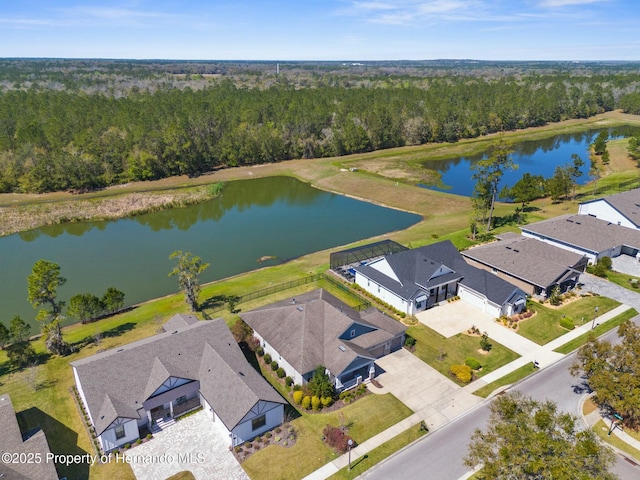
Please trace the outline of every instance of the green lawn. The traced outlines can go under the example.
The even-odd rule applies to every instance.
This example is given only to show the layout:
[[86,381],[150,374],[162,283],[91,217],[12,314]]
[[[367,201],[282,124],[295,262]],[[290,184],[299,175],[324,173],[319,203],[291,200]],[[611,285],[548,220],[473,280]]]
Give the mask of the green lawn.
[[419,424],[408,429],[367,453],[361,457],[356,458],[352,458],[351,470],[346,467],[342,469],[330,477],[329,480],[354,479],[381,461],[413,442],[427,433],[425,430],[421,429]]
[[523,366],[493,382],[488,384],[474,392],[475,395],[485,398],[501,386],[510,385],[528,376],[536,370],[531,362],[529,362]]
[[618,326],[622,323],[636,316],[639,313],[634,309],[630,309],[604,323],[604,324],[599,325],[589,332],[576,338],[554,350],[559,353],[567,354],[577,349],[593,337],[598,337],[608,331]]
[[420,323],[410,327],[406,332],[416,340],[415,355],[447,377],[451,379],[450,371],[451,365],[464,364],[466,358],[471,357],[476,358],[482,365],[482,370],[477,372],[477,376],[481,377],[507,364],[519,357],[519,355],[500,344],[491,340],[493,346],[490,352],[486,354],[480,353],[480,337],[467,335],[462,333],[446,338],[430,328]]
[[339,426],[341,415],[349,428],[349,434],[357,443],[361,443],[412,414],[412,411],[391,394],[380,395],[370,394],[351,404],[331,413],[306,413],[291,422],[297,432],[297,440],[294,446],[286,448],[278,445],[271,445],[255,453],[241,465],[252,479],[286,480],[303,477],[338,457],[322,440],[322,431],[327,424]]
[[612,282],[623,287],[635,292],[640,293],[640,288],[633,288],[631,281],[633,279],[637,280],[636,286],[640,287],[640,278],[630,275],[623,273],[611,270],[607,272],[607,279]]
[[573,321],[576,326],[592,321],[595,315],[595,308],[598,307],[598,314],[600,315],[620,305],[620,303],[606,297],[594,296],[586,296],[557,308],[553,308],[533,302],[529,302],[527,307],[536,311],[536,315],[519,323],[518,333],[541,346],[568,332],[565,328],[561,327],[559,323],[561,318],[565,316]]
[[624,452],[637,461],[640,461],[640,452],[625,442],[619,439],[615,434],[607,435],[610,425],[605,424],[604,420],[599,420],[594,426],[593,428],[595,432],[602,441],[611,445]]

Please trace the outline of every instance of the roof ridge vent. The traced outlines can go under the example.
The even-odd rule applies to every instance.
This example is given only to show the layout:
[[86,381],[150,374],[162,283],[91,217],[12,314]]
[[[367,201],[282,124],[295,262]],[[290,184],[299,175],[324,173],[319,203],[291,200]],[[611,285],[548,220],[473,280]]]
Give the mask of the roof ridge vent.
[[297,308],[298,311],[302,312],[304,309],[300,304]]
[[344,352],[346,351],[346,347],[344,345],[340,344],[339,345],[338,347],[340,351]]

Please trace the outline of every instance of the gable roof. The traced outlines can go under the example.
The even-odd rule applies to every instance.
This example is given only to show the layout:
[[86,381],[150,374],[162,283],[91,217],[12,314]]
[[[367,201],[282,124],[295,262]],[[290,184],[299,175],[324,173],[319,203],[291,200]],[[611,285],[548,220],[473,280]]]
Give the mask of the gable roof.
[[0,461],[0,477],[9,479],[26,480],[38,479],[47,480],[57,480],[58,476],[53,462],[44,461],[45,455],[51,452],[43,431],[39,429],[30,436],[23,438],[9,394],[1,394],[0,399],[0,442],[0,452],[19,453],[37,453],[42,456],[43,461],[39,463],[20,462],[16,463],[7,463]]
[[562,279],[569,273],[573,273],[576,267],[583,271],[586,264],[584,256],[533,238],[515,234],[506,236],[501,236],[499,241],[474,247],[461,253],[465,257],[501,271],[534,285],[545,288]]
[[[460,253],[450,241],[444,241],[422,247],[388,255],[378,262],[385,261],[393,271],[399,282],[370,265],[365,265],[354,268],[360,273],[383,286],[405,300],[410,300],[423,291],[444,284],[460,280],[462,276],[461,272],[457,272],[453,267],[455,260],[461,258]],[[441,266],[445,266],[454,271],[432,278]]]
[[[503,279],[466,263],[461,254],[449,240],[390,255],[384,258],[400,280],[400,283],[369,265],[356,267],[357,271],[395,293],[406,300],[413,299],[420,293],[439,285],[456,281],[483,295],[495,304],[502,305],[510,299],[517,287]],[[453,271],[431,279],[432,274],[442,265]]]
[[[200,321],[176,330],[163,333],[70,363],[78,375],[97,434],[101,434],[106,429],[118,418],[139,418],[143,404],[169,376],[199,381],[201,392],[227,427],[232,430],[248,410],[243,410],[247,402],[239,402],[238,396],[248,395],[253,406],[259,399],[281,403],[285,402],[248,363],[223,320],[218,319],[210,321]],[[226,374],[218,377],[217,373],[226,369],[237,371],[237,375]],[[225,395],[212,396],[213,389],[224,391]],[[202,366],[207,359],[207,371],[203,373]],[[213,360],[221,365],[212,365]]]
[[640,231],[625,227],[588,215],[574,215],[568,214],[520,227],[523,232],[541,236],[595,253],[601,252],[621,245],[625,245],[634,248],[640,248]]
[[[337,376],[358,357],[373,358],[366,349],[393,338],[405,331],[406,327],[372,308],[362,312],[356,311],[321,288],[298,296],[292,300],[285,300],[240,314],[241,318],[250,326],[301,374],[305,374],[314,370],[319,365],[325,366],[333,375]],[[347,340],[339,339],[345,332],[351,329],[356,323],[369,332]]]
[[607,203],[621,214],[637,227],[640,227],[640,187],[632,190],[580,203],[581,205],[591,203],[603,201]]

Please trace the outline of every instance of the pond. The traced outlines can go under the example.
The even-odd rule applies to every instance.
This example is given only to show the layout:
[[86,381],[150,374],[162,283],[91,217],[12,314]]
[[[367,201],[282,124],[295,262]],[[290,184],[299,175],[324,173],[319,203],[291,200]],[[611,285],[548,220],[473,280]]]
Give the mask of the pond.
[[[630,136],[640,131],[637,127],[624,126],[616,128],[584,131],[576,133],[559,135],[545,139],[526,141],[513,145],[514,151],[511,158],[520,167],[513,171],[506,171],[500,182],[500,189],[507,185],[512,187],[526,172],[535,175],[541,175],[547,178],[552,177],[557,166],[572,163],[571,154],[578,154],[586,164],[581,169],[582,175],[578,180],[578,184],[586,184],[590,179],[589,175],[590,161],[589,147],[599,133],[604,130],[608,130],[610,138],[620,138]],[[430,160],[422,162],[424,168],[437,171],[441,176],[441,182],[437,185],[420,185],[424,187],[465,196],[472,196],[475,182],[472,178],[475,172],[471,167],[475,162],[488,157],[485,152],[477,155],[466,157],[459,157],[437,160]]]
[[[219,198],[200,205],[148,214],[115,221],[75,223],[48,227],[0,238],[0,318],[6,325],[16,313],[32,325],[32,333],[39,332],[34,310],[27,301],[27,278],[34,263],[41,258],[57,263],[68,282],[59,290],[59,298],[65,300],[78,293],[91,293],[101,296],[108,287],[113,286],[125,292],[128,305],[176,292],[178,288],[176,278],[167,276],[174,263],[168,257],[175,250],[189,251],[211,265],[201,278],[204,283],[284,261],[310,253],[409,227],[420,220],[420,216],[382,207],[313,188],[288,176],[228,182]],[[263,262],[258,261],[264,257],[276,257]]]

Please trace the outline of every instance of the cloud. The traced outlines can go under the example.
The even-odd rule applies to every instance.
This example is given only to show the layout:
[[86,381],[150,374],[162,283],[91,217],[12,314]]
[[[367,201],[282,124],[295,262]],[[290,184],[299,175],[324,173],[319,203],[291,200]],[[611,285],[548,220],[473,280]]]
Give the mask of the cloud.
[[460,21],[467,20],[479,20],[485,10],[484,2],[479,0],[388,0],[384,2],[376,1],[350,1],[350,7],[342,10],[339,14],[360,18],[372,23],[390,24],[394,25],[409,24],[427,21],[454,20]]
[[598,3],[603,3],[609,0],[541,0],[539,3],[539,7],[546,8],[556,8],[568,6],[583,5]]

